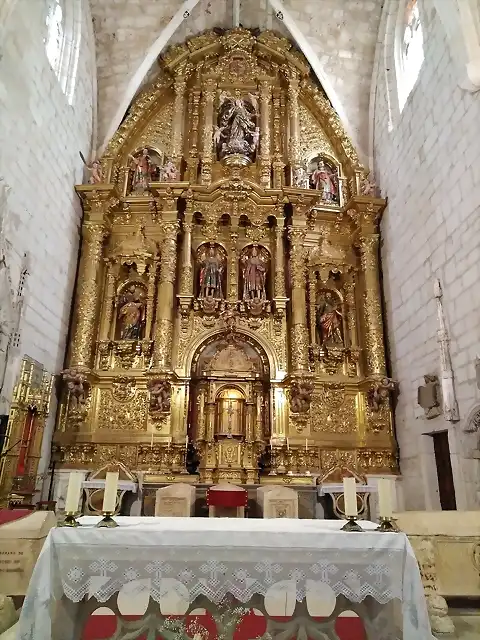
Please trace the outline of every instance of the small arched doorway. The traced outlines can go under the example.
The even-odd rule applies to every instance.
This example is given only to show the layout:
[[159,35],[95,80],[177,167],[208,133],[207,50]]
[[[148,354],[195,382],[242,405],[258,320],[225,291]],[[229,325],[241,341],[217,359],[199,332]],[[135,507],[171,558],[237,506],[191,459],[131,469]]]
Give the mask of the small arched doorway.
[[201,482],[214,483],[225,481],[242,484],[258,482],[259,460],[265,449],[265,443],[270,436],[270,384],[268,360],[262,348],[253,340],[241,334],[214,336],[199,347],[192,363],[189,418],[189,436],[193,440],[200,459],[199,469]]

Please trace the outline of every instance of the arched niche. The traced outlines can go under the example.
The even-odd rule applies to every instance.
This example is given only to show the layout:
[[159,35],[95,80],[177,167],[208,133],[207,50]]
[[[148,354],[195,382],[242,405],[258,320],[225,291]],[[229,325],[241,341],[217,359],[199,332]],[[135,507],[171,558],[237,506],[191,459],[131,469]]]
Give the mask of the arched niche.
[[199,245],[195,252],[195,275],[196,297],[205,299],[224,300],[226,292],[227,264],[227,253],[224,247],[218,242],[206,242]]
[[114,335],[116,340],[141,340],[145,337],[147,298],[147,285],[140,279],[131,278],[121,283],[117,290]]
[[271,258],[269,250],[262,245],[256,243],[252,243],[245,246],[240,253],[239,262],[239,296],[243,301],[260,300],[269,300],[272,298],[271,285]]

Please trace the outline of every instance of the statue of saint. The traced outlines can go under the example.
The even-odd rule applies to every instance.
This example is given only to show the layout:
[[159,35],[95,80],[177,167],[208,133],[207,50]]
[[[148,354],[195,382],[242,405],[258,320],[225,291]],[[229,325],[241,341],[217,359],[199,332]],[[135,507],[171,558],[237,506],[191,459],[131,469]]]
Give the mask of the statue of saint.
[[258,254],[257,247],[253,246],[250,252],[244,256],[243,279],[243,300],[260,299],[266,299],[266,275],[267,269],[264,262]]
[[325,291],[316,309],[316,326],[318,343],[322,346],[329,344],[339,345],[343,345],[343,328],[342,324],[343,316],[339,309],[339,304],[333,292]]
[[337,185],[335,178],[335,175],[325,163],[321,159],[317,165],[317,169],[312,174],[311,178],[315,189],[322,191],[322,198],[324,201],[331,202],[336,200],[338,192]]
[[138,156],[129,156],[132,161],[132,168],[134,172],[132,182],[132,190],[148,190],[150,181],[157,167],[152,161],[148,149],[144,148]]
[[248,99],[235,98],[223,92],[220,98],[218,125],[215,130],[214,139],[219,159],[231,154],[241,154],[253,159],[259,141],[259,130],[256,124],[257,102],[254,96],[249,94]]
[[120,338],[123,340],[137,340],[142,338],[142,334],[145,323],[145,296],[143,290],[132,283],[123,293],[120,297],[118,315],[120,326]]
[[204,257],[201,263],[200,274],[199,279],[200,289],[199,298],[206,298],[223,299],[222,282],[222,278],[224,267],[224,259],[214,247],[210,247],[207,254]]

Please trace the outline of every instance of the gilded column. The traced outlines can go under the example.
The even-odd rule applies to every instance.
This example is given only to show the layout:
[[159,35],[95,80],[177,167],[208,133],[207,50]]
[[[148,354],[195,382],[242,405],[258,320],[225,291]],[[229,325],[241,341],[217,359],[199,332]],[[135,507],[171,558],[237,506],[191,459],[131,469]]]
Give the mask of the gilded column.
[[270,114],[271,92],[271,83],[269,78],[263,78],[260,83],[260,128],[261,132],[260,145],[261,184],[265,187],[270,187],[271,174],[270,149]]
[[362,267],[364,272],[365,284],[365,295],[364,299],[366,336],[366,351],[368,371],[370,375],[386,375],[384,340],[381,304],[381,295],[379,279],[379,266],[378,259],[379,237],[377,233],[363,235],[360,239]]
[[198,151],[199,106],[200,102],[200,90],[193,90],[191,97],[191,118],[190,123],[191,129],[190,140],[189,163],[189,179],[191,183],[197,182]]
[[152,323],[153,317],[153,308],[155,292],[155,288],[158,266],[158,259],[159,258],[155,257],[149,273],[148,283],[147,300],[146,318],[145,339],[150,340],[151,338]]
[[299,142],[299,104],[298,99],[300,90],[300,86],[298,74],[291,73],[288,78],[288,109],[290,130],[289,133],[289,160],[291,168],[295,168],[300,163]]
[[115,294],[117,275],[117,265],[109,260],[105,260],[107,272],[106,277],[106,284],[105,295],[103,303],[103,310],[100,337],[101,340],[108,340],[114,338],[111,334],[112,330],[112,324],[115,298]]
[[254,430],[254,440],[257,442],[263,442],[263,392],[262,394],[263,389],[258,389],[256,393],[256,412]]
[[180,73],[176,75],[174,83],[174,91],[175,95],[174,104],[173,126],[172,137],[172,156],[179,175],[180,174],[183,152],[184,114],[185,96],[186,80],[185,69],[181,69]]
[[282,187],[284,165],[282,149],[281,122],[281,94],[277,89],[273,94],[273,174],[273,185],[276,190]]
[[355,300],[355,277],[353,273],[350,274],[350,279],[346,281],[344,285],[345,295],[345,301],[347,308],[347,318],[350,340],[350,346],[354,349],[356,349],[358,345],[357,332],[356,307]]
[[301,229],[290,226],[289,235],[291,245],[290,249],[291,271],[291,313],[292,323],[291,344],[292,364],[295,372],[304,371],[308,369],[308,334],[306,322],[307,317],[306,298],[306,259],[304,243],[305,237],[305,232]]
[[202,162],[202,184],[210,184],[211,180],[211,173],[213,158],[213,106],[215,94],[215,79],[212,77],[207,77],[204,92],[204,126],[203,139]]
[[183,221],[183,239],[181,259],[180,287],[179,290],[181,296],[193,296],[193,276],[192,253],[192,244],[191,235],[193,226],[191,222],[187,222]]
[[274,284],[275,298],[286,298],[285,279],[285,254],[283,238],[284,232],[284,227],[278,225],[278,220],[275,230],[276,235],[275,254],[275,269]]
[[229,267],[228,299],[229,302],[234,303],[239,299],[238,284],[238,262],[237,245],[238,233],[232,232],[230,237],[231,239],[229,257],[230,262]]
[[202,385],[198,390],[197,403],[197,415],[198,419],[197,432],[197,440],[201,441],[205,440],[206,436],[206,427],[205,404],[206,388]]
[[164,224],[163,230],[164,234],[162,245],[159,280],[157,295],[157,301],[155,335],[154,354],[153,360],[155,369],[169,369],[171,365],[171,357],[173,334],[174,290],[174,285],[176,273],[177,243],[178,223],[173,221]]
[[98,272],[101,268],[104,238],[107,232],[105,225],[101,223],[88,223],[83,224],[82,231],[83,243],[78,277],[79,289],[77,296],[76,319],[76,325],[72,343],[71,366],[84,367],[90,368],[92,364],[93,349],[97,331],[98,311],[100,296],[100,280]]

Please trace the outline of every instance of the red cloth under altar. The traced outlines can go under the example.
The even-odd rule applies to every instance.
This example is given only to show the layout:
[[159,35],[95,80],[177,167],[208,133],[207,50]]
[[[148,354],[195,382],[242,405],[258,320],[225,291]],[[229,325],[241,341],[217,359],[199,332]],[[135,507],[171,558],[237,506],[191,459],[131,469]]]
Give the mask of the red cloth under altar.
[[248,494],[246,490],[240,488],[229,490],[231,489],[223,489],[219,487],[213,487],[207,490],[207,505],[215,507],[226,507],[231,508],[246,507],[248,500]]

